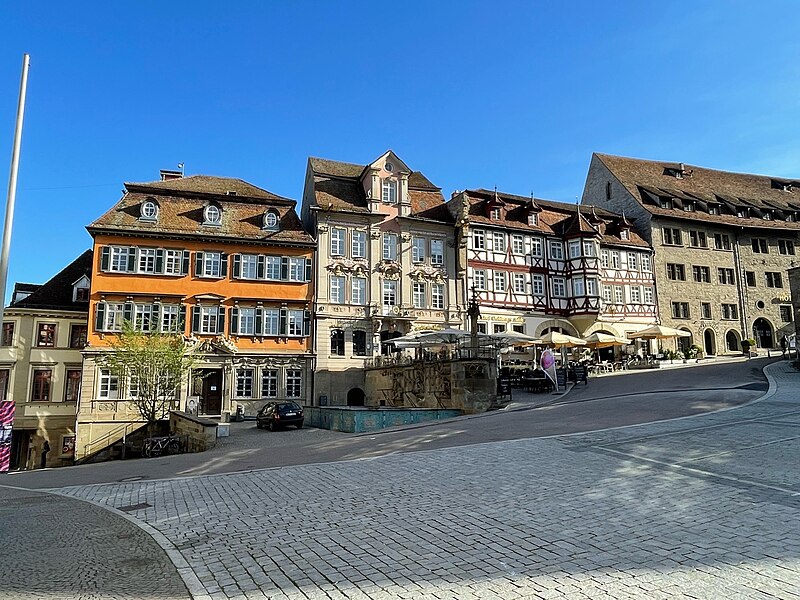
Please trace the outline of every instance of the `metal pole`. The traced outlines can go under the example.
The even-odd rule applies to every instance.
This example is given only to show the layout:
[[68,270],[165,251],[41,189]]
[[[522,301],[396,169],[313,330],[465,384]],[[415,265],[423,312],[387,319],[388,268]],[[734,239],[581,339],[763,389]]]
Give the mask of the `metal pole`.
[[28,73],[30,58],[28,54],[24,54],[16,123],[13,147],[4,226],[2,245],[0,252],[0,324],[2,324],[4,310],[9,256],[13,221],[19,160],[24,113]]

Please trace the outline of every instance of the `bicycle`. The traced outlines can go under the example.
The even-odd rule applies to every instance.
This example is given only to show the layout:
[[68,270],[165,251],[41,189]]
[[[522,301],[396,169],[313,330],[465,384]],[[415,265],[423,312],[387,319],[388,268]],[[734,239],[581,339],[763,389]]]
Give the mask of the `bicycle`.
[[157,457],[162,455],[162,453],[171,454],[177,454],[181,452],[181,441],[180,436],[165,436],[149,438],[145,439],[142,452],[144,457]]

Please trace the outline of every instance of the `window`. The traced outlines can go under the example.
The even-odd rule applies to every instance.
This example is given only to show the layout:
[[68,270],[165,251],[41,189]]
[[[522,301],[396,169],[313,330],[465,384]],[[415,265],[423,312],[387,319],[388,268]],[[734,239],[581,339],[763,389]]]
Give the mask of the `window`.
[[184,251],[182,250],[168,249],[164,251],[164,273],[170,275],[184,275],[183,262]]
[[275,398],[278,394],[278,371],[274,369],[262,369],[261,392],[261,398]]
[[90,289],[86,287],[75,287],[75,302],[88,302],[90,294]]
[[770,288],[782,288],[782,277],[781,273],[777,272],[766,272],[765,275],[766,282],[766,286]]
[[707,302],[701,302],[701,318],[707,320],[712,318],[711,309],[711,304]]
[[161,305],[161,332],[183,332],[180,321],[180,307],[177,305]]
[[279,218],[278,213],[273,210],[269,210],[265,212],[264,217],[263,228],[270,230],[277,230],[278,226]]
[[538,215],[535,213],[530,213],[528,216],[528,225],[531,226],[536,226],[538,223]]
[[600,258],[600,262],[602,267],[607,268],[609,267],[609,251],[604,249],[605,250],[601,250]]
[[139,303],[134,304],[133,323],[134,328],[138,331],[150,331],[153,324],[153,304],[146,304]]
[[353,354],[356,356],[367,356],[367,332],[363,330],[353,330]]
[[143,203],[141,207],[140,218],[143,220],[156,220],[158,212],[158,208],[155,202],[148,200]]
[[705,232],[693,230],[689,232],[690,240],[690,246],[694,247],[707,248],[707,237]]
[[266,256],[266,280],[281,280],[281,256]]
[[617,304],[624,304],[624,287],[616,285],[614,287],[614,302]]
[[70,327],[70,348],[76,348],[81,349],[86,346],[88,329],[87,325],[79,324],[72,324]]
[[586,278],[586,292],[588,296],[598,296],[598,286],[597,279],[593,278]]
[[12,346],[14,338],[15,322],[4,322],[2,330],[2,346]]
[[199,333],[204,334],[214,334],[218,333],[219,307],[215,306],[201,306],[199,312],[200,316]]
[[650,255],[646,254],[641,254],[641,270],[644,272],[651,272],[651,259]]
[[711,215],[719,215],[720,213],[720,209],[719,205],[710,204],[708,207],[708,213]]
[[789,323],[788,322],[793,322],[792,306],[790,305],[780,305],[779,308],[781,321]]
[[101,369],[99,377],[98,398],[101,399],[119,399],[119,377],[107,369]]
[[762,217],[763,220],[773,220],[773,215],[772,211],[766,210],[768,211],[763,212]]
[[630,302],[637,304],[641,303],[641,287],[637,285],[630,286]]
[[51,389],[52,371],[49,369],[35,369],[33,372],[33,377],[31,401],[38,402],[45,402],[50,401],[51,397],[50,395]]
[[493,325],[493,333],[497,334],[506,332],[506,324],[500,323],[496,323],[494,324]]
[[672,209],[673,207],[673,203],[672,199],[666,198],[661,198],[660,201],[660,208],[665,209]]
[[580,257],[581,253],[581,240],[573,240],[568,242],[568,254],[570,259]]
[[710,283],[710,271],[709,267],[705,266],[700,266],[694,265],[692,267],[693,279],[695,282]]
[[493,251],[498,252],[505,252],[506,248],[506,238],[504,232],[493,232],[492,238],[493,242]]
[[663,243],[666,245],[682,245],[682,238],[680,229],[675,228],[671,228],[665,227],[663,230]]
[[303,257],[292,257],[288,259],[288,280],[296,282],[306,281],[306,277],[305,273],[306,269],[306,259]]
[[236,374],[236,391],[235,393],[237,398],[252,398],[253,396],[254,369],[237,369]]
[[416,308],[424,308],[426,303],[426,296],[425,283],[415,282],[414,281],[412,289],[412,296],[413,306]]
[[611,303],[612,301],[612,287],[608,285],[603,285],[602,288],[602,294],[603,300],[607,303]]
[[685,281],[685,268],[683,264],[667,263],[667,273],[668,279],[673,280]]
[[127,272],[133,269],[130,259],[135,256],[135,248],[112,246],[109,249],[110,258],[109,261],[109,271],[114,272]]
[[[124,303],[107,303],[105,307],[104,324],[103,331],[117,332],[122,330],[122,325],[124,318]],[[97,305],[102,307],[102,304]]]
[[768,253],[768,244],[766,239],[762,238],[751,238],[752,251],[755,253],[761,253],[765,254]]
[[544,296],[544,276],[540,274],[532,274],[532,287],[533,295],[538,296]]
[[362,305],[366,304],[366,279],[361,277],[353,277],[351,280],[351,303],[357,305]]
[[286,396],[289,398],[300,398],[302,395],[302,372],[298,369],[286,369]]
[[203,262],[201,275],[204,277],[222,277],[222,256],[220,252],[204,252],[202,257]]
[[38,327],[37,342],[37,346],[42,347],[54,347],[56,339],[56,324],[39,323]]
[[82,374],[80,369],[67,369],[66,374],[65,393],[64,400],[67,402],[77,402],[80,396],[81,380]]
[[525,280],[525,275],[522,273],[513,273],[513,286],[514,292],[520,294],[525,293],[526,289]]
[[240,273],[239,275],[241,279],[245,279],[254,280],[258,278],[258,256],[253,254],[242,254],[240,257]]
[[524,239],[522,235],[516,234],[512,234],[512,252],[515,254],[524,254]]
[[393,280],[384,280],[382,289],[383,289],[382,301],[384,306],[393,306],[397,304],[397,281]]
[[749,287],[756,287],[756,273],[753,271],[746,271],[745,274],[746,281],[746,285]]
[[563,246],[560,242],[551,240],[549,245],[549,249],[550,257],[555,260],[562,260],[564,257],[563,250]]
[[337,304],[343,304],[345,300],[344,288],[345,280],[343,276],[330,275],[330,302]]
[[783,255],[795,255],[795,246],[793,241],[789,240],[778,240],[779,253]]
[[481,250],[485,249],[485,232],[482,230],[475,230],[472,237],[473,241],[473,249],[477,249]]
[[606,200],[610,200],[612,197],[612,183],[609,181],[606,182],[605,192]]
[[391,233],[383,233],[383,259],[388,260],[395,261],[397,257],[397,234]]
[[351,254],[352,258],[366,258],[366,233],[361,231],[353,231],[351,237]]
[[573,290],[573,296],[577,297],[585,295],[585,281],[583,277],[577,277],[572,280]]
[[444,309],[444,284],[433,283],[431,286],[431,308],[440,310]]
[[643,297],[644,295],[644,303],[650,305],[654,304],[654,287],[645,287]]
[[732,268],[718,268],[719,278],[719,283],[732,285],[735,283],[734,276],[734,272]]
[[612,251],[611,254],[611,267],[615,269],[620,269],[621,265],[620,256],[620,252],[618,251]]
[[566,297],[566,290],[565,279],[562,277],[552,277],[553,295],[555,297]]
[[346,233],[345,229],[339,228],[331,228],[330,233],[330,252],[331,256],[344,256],[345,252],[345,239]]
[[287,310],[287,335],[290,337],[303,337],[304,333],[304,310]]
[[204,208],[204,224],[209,225],[219,225],[221,222],[221,211],[219,207],[213,204],[210,204]]
[[473,285],[476,290],[481,291],[486,289],[486,274],[485,270],[477,269],[473,271]]
[[490,218],[495,221],[500,220],[501,216],[500,211],[501,213],[500,208],[495,207],[491,209],[490,214]]
[[268,308],[264,310],[264,324],[263,331],[266,336],[278,336],[280,333],[280,313],[279,309]]
[[156,261],[157,251],[153,248],[140,248],[138,252],[138,272],[140,273],[151,274],[156,273]]
[[478,333],[482,334],[486,334],[487,332],[487,324],[485,323],[478,323],[477,328]]
[[721,305],[722,311],[722,319],[727,320],[738,320],[738,306],[735,304],[730,304],[724,303]]
[[440,266],[444,264],[443,257],[443,252],[444,244],[443,240],[438,239],[430,241],[430,261],[432,265],[436,266]]
[[719,250],[730,250],[731,246],[730,237],[726,234],[714,234],[715,248]]
[[737,210],[737,216],[741,218],[749,218],[750,214],[749,208],[741,208]]
[[425,245],[426,247],[425,239],[420,237],[412,237],[412,263],[420,263],[424,262],[425,258]]
[[628,252],[627,255],[628,269],[633,271],[638,270],[638,258],[636,253]]
[[535,257],[542,257],[542,239],[537,237],[531,238],[531,255]]
[[501,271],[494,271],[493,276],[493,288],[495,292],[506,292],[506,273]]
[[672,317],[678,319],[689,319],[689,304],[686,302],[672,302]]
[[629,240],[629,230],[627,229],[623,229],[621,230],[620,231],[620,239],[623,240]]
[[595,243],[590,240],[583,240],[583,255],[589,257],[593,257],[596,255],[595,250]]
[[695,202],[691,201],[683,201],[683,210],[686,212],[695,212],[696,208]]
[[250,336],[255,335],[255,330],[256,312],[255,308],[249,307],[242,307],[238,309],[238,316],[237,333],[240,335]]
[[395,204],[397,203],[397,183],[394,179],[383,179],[382,188],[382,200],[384,203]]
[[345,335],[343,329],[332,329],[330,334],[331,338],[331,355],[340,356],[344,356],[345,352]]

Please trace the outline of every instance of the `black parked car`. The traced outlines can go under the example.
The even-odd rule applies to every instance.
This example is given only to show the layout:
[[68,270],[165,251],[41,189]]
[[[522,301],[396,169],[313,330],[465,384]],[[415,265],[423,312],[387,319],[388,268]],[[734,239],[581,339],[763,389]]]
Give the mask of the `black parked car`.
[[304,419],[303,409],[296,402],[269,402],[261,408],[256,417],[256,424],[258,428],[262,428],[266,427],[273,431],[282,426],[291,425],[295,425],[298,429],[302,428]]

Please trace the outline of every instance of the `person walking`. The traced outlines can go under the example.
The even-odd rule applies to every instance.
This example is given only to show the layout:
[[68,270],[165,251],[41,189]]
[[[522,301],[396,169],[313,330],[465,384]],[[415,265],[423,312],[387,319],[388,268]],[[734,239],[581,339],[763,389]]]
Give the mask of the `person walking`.
[[785,358],[788,344],[788,340],[786,335],[784,335],[781,339],[781,344],[782,354],[783,358]]

